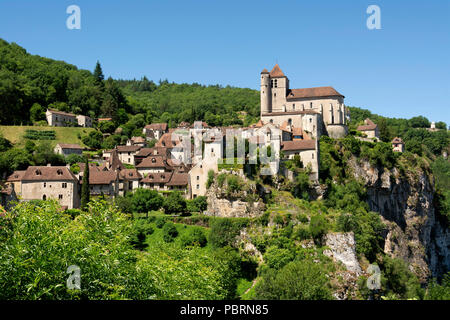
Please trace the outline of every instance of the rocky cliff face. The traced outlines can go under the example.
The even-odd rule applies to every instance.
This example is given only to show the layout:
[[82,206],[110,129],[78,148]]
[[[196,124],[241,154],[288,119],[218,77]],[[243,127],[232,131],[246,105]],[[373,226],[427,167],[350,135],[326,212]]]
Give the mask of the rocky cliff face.
[[256,217],[262,214],[266,207],[259,195],[260,191],[256,185],[252,184],[247,185],[244,189],[236,192],[229,192],[226,182],[223,186],[219,186],[216,181],[206,192],[208,208],[206,214],[209,215],[221,217]]
[[353,158],[349,164],[356,178],[363,179],[367,188],[368,196],[368,203],[372,211],[379,212],[388,229],[385,239],[384,251],[394,257],[400,258],[409,263],[410,269],[419,276],[423,282],[430,277],[439,277],[450,269],[450,233],[448,227],[437,219],[435,209],[433,205],[434,197],[434,184],[429,175],[422,170],[401,174],[397,168],[389,169],[372,167],[367,161],[358,162]]

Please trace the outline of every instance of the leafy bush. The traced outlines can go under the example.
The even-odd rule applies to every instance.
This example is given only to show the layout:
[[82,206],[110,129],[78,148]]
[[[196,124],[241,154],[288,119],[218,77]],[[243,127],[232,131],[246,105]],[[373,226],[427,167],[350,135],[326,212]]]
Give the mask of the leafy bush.
[[192,246],[197,245],[201,247],[202,247],[206,246],[207,242],[207,240],[203,230],[197,227],[198,228],[192,228],[180,238],[180,240],[183,246]]
[[163,217],[158,217],[156,220],[155,224],[157,228],[162,229],[166,222],[166,219]]
[[166,242],[171,242],[178,236],[178,232],[175,225],[171,222],[166,222],[162,228],[163,234],[163,240]]
[[164,200],[163,207],[166,214],[174,214],[178,213],[184,215],[187,211],[187,205],[186,201],[183,197],[180,192],[174,191],[173,190]]
[[202,212],[206,210],[207,208],[207,201],[205,196],[200,196],[191,200],[187,200],[187,210],[190,212]]
[[210,187],[214,182],[214,177],[215,175],[213,170],[209,170],[208,172],[208,176],[206,184],[206,188],[209,189]]
[[261,281],[257,283],[255,290],[255,299],[260,300],[329,300],[333,299],[331,293],[329,281],[320,265],[308,260],[301,260],[288,263],[281,270],[269,269],[263,276]]
[[158,210],[162,207],[164,200],[159,194],[156,190],[152,190],[148,189],[138,188],[134,192],[131,198],[131,203],[133,212],[143,213],[147,213],[154,210]]
[[321,215],[315,215],[311,217],[311,219],[309,227],[309,231],[311,235],[315,240],[320,241],[325,234],[327,233],[328,229],[328,224],[325,218]]
[[266,249],[266,251],[264,255],[264,260],[269,267],[275,269],[280,269],[293,260],[294,260],[295,256],[290,250],[282,248],[279,248],[275,246],[270,246],[270,247]]
[[140,250],[144,250],[143,249],[148,246],[145,243],[146,237],[154,232],[154,230],[147,219],[136,219],[133,224],[133,228],[130,241],[132,245],[136,248]]
[[216,248],[220,248],[228,245],[232,246],[235,238],[239,233],[240,229],[245,226],[248,221],[246,220],[232,220],[228,218],[219,218],[213,220],[211,224],[211,229],[208,240],[211,245]]

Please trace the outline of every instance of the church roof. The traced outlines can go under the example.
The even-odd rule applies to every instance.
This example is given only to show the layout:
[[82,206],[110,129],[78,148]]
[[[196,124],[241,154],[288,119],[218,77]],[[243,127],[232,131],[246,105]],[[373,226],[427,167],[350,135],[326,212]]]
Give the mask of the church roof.
[[364,121],[365,125],[358,126],[357,129],[359,131],[369,131],[376,130],[377,126],[375,123],[368,118]]
[[287,96],[287,100],[302,98],[322,97],[331,96],[339,96],[344,97],[343,95],[336,91],[333,87],[328,86],[326,87],[317,87],[311,88],[295,89],[291,89]]
[[315,140],[295,140],[291,141],[287,141],[283,142],[282,149],[282,150],[287,151],[292,151],[311,150],[315,150],[316,148],[316,144]]
[[269,73],[267,69],[265,68],[264,68],[261,73]]
[[285,77],[284,73],[283,73],[278,64],[276,64],[273,69],[272,69],[270,73],[270,77],[274,78],[277,77]]

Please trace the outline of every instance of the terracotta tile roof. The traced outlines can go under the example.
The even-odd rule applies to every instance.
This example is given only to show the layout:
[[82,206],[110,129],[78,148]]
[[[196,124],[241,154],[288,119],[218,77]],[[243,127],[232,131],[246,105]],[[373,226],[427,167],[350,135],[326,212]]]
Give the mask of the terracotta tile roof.
[[267,69],[265,67],[261,72],[261,74],[264,73],[269,73]]
[[[99,171],[100,169],[101,168],[94,163],[89,163],[89,170],[95,170]],[[82,172],[83,174],[85,167],[85,163],[81,163],[81,162],[76,164],[79,166],[81,174]]]
[[190,123],[188,122],[182,121],[184,122],[182,122],[177,126],[180,128],[186,128],[190,127]]
[[141,148],[137,154],[136,153],[135,157],[146,157],[150,155],[161,155],[166,156],[168,153],[168,148],[164,147],[154,147],[150,148]]
[[156,130],[163,131],[167,131],[168,127],[168,124],[166,123],[154,123],[147,125],[143,128],[150,130]]
[[64,149],[81,149],[81,150],[83,149],[80,145],[76,144],[66,144],[60,143],[56,145],[59,146]]
[[156,155],[158,156],[148,156],[147,158],[143,159],[141,163],[136,166],[136,168],[165,168],[167,165],[165,161],[165,157]]
[[73,181],[73,180],[77,181],[77,178],[73,174],[67,167],[63,166],[29,166],[26,171],[22,178],[22,181]]
[[26,171],[27,170],[16,170],[18,171],[14,171],[10,176],[9,175],[6,181],[9,182],[21,181]]
[[291,132],[291,130],[289,130],[288,126],[288,122],[286,121],[284,121],[280,127],[281,130]]
[[108,184],[108,185],[112,183],[117,179],[118,175],[116,171],[104,171],[90,170],[89,175],[89,184],[92,185],[104,185]]
[[121,169],[119,173],[119,178],[129,180],[138,180],[142,178],[141,174],[136,170],[138,169]]
[[365,125],[359,126],[357,128],[358,131],[371,131],[376,129],[377,127],[378,126],[374,123],[368,118],[364,121],[365,123]]
[[57,110],[51,109],[46,110],[52,113],[66,116],[76,117],[76,115],[72,113],[69,113]]
[[131,140],[133,143],[145,143],[146,141],[146,139],[140,136],[136,136],[138,137],[132,137]]
[[282,149],[282,150],[287,151],[306,150],[315,150],[316,146],[316,141],[314,140],[295,140],[293,141],[287,141],[283,142]]
[[135,152],[141,149],[141,146],[132,145],[130,146],[126,146],[120,145],[116,147],[116,148],[119,153],[126,152]]
[[173,148],[174,146],[171,139],[171,132],[169,131],[168,133],[164,133],[155,145],[156,147],[160,147]]
[[344,97],[343,95],[336,91],[333,87],[328,86],[326,87],[318,87],[310,88],[296,89],[292,89],[288,92],[287,96],[287,100],[297,99],[304,98],[313,98],[317,97],[336,96]]
[[110,170],[123,169],[125,168],[121,161],[119,159],[117,149],[116,151],[115,149],[111,151],[111,155],[108,159],[107,167],[108,166]]
[[111,118],[99,118],[97,119],[99,122],[106,121],[110,121],[113,119]]
[[393,144],[404,144],[404,142],[401,138],[397,137],[395,137],[392,141]]
[[142,179],[141,182],[146,183],[164,183],[164,184],[169,182],[172,176],[173,172],[151,173],[153,172],[149,173],[148,172],[147,176]]
[[270,74],[271,79],[272,78],[281,77],[285,77],[284,73],[283,73],[278,64],[277,63],[271,71]]
[[188,173],[186,173],[174,172],[170,180],[167,184],[167,186],[187,186],[188,184],[189,177]]
[[303,136],[304,134],[302,128],[298,127],[293,127],[292,130],[292,134],[295,136]]

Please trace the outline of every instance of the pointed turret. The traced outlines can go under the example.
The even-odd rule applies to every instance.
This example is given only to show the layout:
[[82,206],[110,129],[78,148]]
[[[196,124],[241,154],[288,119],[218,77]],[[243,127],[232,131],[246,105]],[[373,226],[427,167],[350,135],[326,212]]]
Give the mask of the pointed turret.
[[278,64],[276,64],[270,73],[270,77],[273,78],[286,77],[282,70],[281,69]]

